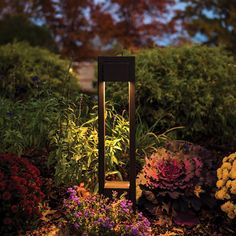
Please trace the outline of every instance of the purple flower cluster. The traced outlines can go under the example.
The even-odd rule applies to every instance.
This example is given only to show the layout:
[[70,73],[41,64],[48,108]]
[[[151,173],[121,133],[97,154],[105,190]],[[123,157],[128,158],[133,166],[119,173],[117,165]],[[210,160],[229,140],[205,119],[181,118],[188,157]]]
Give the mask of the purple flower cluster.
[[132,201],[127,200],[123,197],[119,199],[114,195],[113,199],[111,200],[100,195],[96,194],[90,194],[85,196],[81,196],[77,190],[78,189],[77,185],[72,188],[69,188],[68,191],[69,197],[64,200],[64,206],[66,210],[66,215],[69,221],[73,224],[75,229],[80,232],[85,232],[90,235],[96,234],[103,235],[128,235],[147,236],[151,234],[150,222],[140,213],[134,213],[132,209]]

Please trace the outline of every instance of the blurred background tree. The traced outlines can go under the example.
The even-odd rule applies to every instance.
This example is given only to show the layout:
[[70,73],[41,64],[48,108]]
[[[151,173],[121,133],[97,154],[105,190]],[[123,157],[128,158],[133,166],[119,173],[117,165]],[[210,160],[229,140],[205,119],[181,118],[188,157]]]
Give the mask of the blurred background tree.
[[[93,18],[97,25],[99,37],[106,43],[109,45],[115,45],[117,44],[127,48],[137,48],[150,46],[156,43],[158,38],[175,32],[175,27],[174,23],[169,21],[169,15],[171,12],[171,7],[176,2],[172,0],[141,0],[137,1],[133,0],[112,0],[110,1],[105,1],[97,5],[98,12],[94,11]],[[104,16],[108,16],[112,19],[112,23],[108,29],[104,19],[100,17],[100,13]],[[109,32],[106,31],[109,29]]]
[[212,46],[224,45],[226,49],[227,49],[235,54],[236,52],[236,0],[206,0],[202,1],[196,0],[181,0],[179,1],[187,6],[185,8],[176,12],[175,20],[177,19],[181,21],[184,29],[186,30],[191,38],[198,39],[204,44]]
[[5,44],[10,43],[16,41],[25,41],[29,43],[30,45],[34,46],[38,46],[49,49],[51,51],[57,52],[57,46],[51,33],[47,27],[45,26],[39,26],[34,24],[24,15],[16,15],[14,16],[6,16],[4,19],[0,20],[0,44]]
[[[76,61],[95,58],[97,55],[106,54],[114,54],[116,50],[125,48],[132,49],[161,45],[174,44],[173,35],[178,44],[192,41],[214,46],[223,44],[228,50],[234,53],[236,52],[236,0],[224,1],[226,0],[208,0],[204,1],[192,0],[91,0],[8,0],[0,0],[1,37],[0,42],[3,43],[10,42],[14,39],[19,41],[24,40],[28,41],[33,45],[37,44],[44,47],[54,48],[51,44],[51,36],[60,52],[63,56],[72,58]],[[21,19],[16,17],[20,15]]]
[[[170,7],[176,2],[173,0],[142,0],[138,1],[126,0],[91,1],[87,0],[37,0],[33,1],[27,0],[21,1],[13,0],[0,0],[0,16],[4,21],[6,17],[22,14],[33,22],[40,25],[47,25],[51,32],[55,41],[57,44],[62,55],[69,56],[76,60],[81,60],[95,57],[103,52],[109,53],[113,49],[117,47],[125,48],[149,46],[155,43],[157,38],[169,33],[173,33],[175,30],[174,23],[169,21]],[[37,37],[41,37],[40,33]],[[19,36],[15,38],[21,39]]]

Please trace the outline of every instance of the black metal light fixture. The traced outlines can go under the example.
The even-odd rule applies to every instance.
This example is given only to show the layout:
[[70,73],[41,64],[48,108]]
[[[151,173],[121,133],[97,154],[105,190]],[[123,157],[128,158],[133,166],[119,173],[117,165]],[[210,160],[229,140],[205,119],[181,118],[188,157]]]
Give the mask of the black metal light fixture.
[[[126,57],[121,56],[117,57],[98,57],[98,119],[99,153],[99,193],[108,196],[112,196],[112,191],[116,191],[120,194],[124,192],[128,192],[128,198],[132,201],[135,207],[136,197],[136,189],[135,156],[135,57]],[[130,144],[129,153],[130,162],[129,173],[129,181],[106,181],[105,178],[105,82],[129,82],[129,146]]]

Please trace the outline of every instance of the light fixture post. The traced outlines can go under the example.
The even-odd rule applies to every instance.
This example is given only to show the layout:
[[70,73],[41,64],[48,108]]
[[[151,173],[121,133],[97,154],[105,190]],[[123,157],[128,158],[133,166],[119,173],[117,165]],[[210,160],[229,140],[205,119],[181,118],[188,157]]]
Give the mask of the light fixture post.
[[[135,57],[126,57],[121,56],[117,57],[98,57],[98,132],[99,140],[98,138],[99,146],[99,193],[109,197],[112,195],[112,191],[116,191],[120,194],[127,192],[128,194],[128,198],[132,201],[134,206],[136,202],[136,177],[135,144]],[[105,178],[105,82],[129,82],[129,146],[130,144],[129,153],[130,162],[129,175],[129,181],[106,181]]]

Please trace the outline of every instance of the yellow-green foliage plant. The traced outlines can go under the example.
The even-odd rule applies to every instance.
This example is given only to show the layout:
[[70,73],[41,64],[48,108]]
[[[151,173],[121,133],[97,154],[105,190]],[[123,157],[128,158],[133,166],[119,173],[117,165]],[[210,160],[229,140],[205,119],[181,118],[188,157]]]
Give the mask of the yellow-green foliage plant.
[[222,205],[221,206],[222,211],[226,212],[228,217],[233,220],[236,216],[236,152],[224,158],[221,166],[217,171],[218,182],[216,183],[218,190],[215,195],[216,198],[221,200],[225,200],[224,204]]

